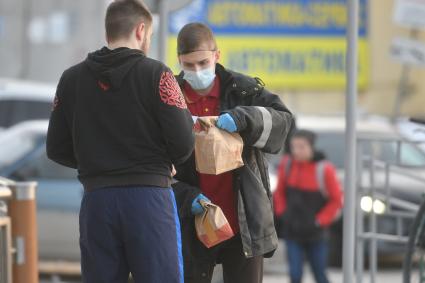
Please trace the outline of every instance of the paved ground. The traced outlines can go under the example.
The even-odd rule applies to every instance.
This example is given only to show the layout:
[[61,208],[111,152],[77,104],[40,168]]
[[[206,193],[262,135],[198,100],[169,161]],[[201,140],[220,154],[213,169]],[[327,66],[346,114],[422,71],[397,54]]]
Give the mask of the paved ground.
[[[274,257],[265,261],[265,270],[264,283],[289,283],[289,278],[287,274],[287,264],[284,258],[284,246],[281,242],[278,249],[276,252]],[[378,274],[374,283],[402,283],[402,274],[401,270],[394,270],[387,269],[385,270],[380,270]],[[328,273],[330,283],[343,283],[343,275],[341,269],[330,269]],[[304,279],[303,283],[315,283],[315,282],[311,273],[308,266],[305,266],[304,271]],[[362,283],[369,283],[371,282],[369,273],[364,273]],[[356,281],[353,282],[357,283]]]
[[[377,277],[376,283],[398,283],[402,282],[401,279],[401,271],[384,271],[379,273]],[[263,283],[290,283],[288,278],[284,273],[279,274],[273,273],[275,274],[265,274]],[[330,282],[333,283],[343,283],[341,270],[330,270],[329,274]],[[52,280],[45,280],[39,281],[42,283],[80,283],[80,281],[61,280],[57,278]],[[311,272],[306,272],[305,277],[303,283],[315,283],[310,273]],[[371,283],[370,278],[368,278],[366,274],[362,283]]]
[[[284,259],[283,245],[280,245],[274,257],[265,261],[265,270],[264,283],[290,283],[287,274],[287,265]],[[374,283],[400,283],[402,276],[401,270],[390,270],[380,270]],[[329,269],[329,278],[331,283],[343,283],[343,277],[341,269]],[[40,283],[81,283],[81,280],[65,280],[61,278],[51,278],[54,280],[41,280]],[[305,276],[303,283],[315,283],[308,266],[305,266]],[[215,275],[212,283],[221,283],[221,268],[217,266]],[[363,277],[362,283],[371,283],[370,276],[367,272]],[[355,280],[354,283],[358,283]]]
[[[391,270],[393,271],[381,271],[377,276],[375,283],[398,283],[402,282],[401,277],[401,271]],[[264,283],[289,283],[289,280],[287,276],[283,274],[266,274],[264,278]],[[330,270],[329,274],[329,278],[331,283],[343,283],[343,278],[341,270]],[[309,271],[306,273],[303,283],[315,283]],[[368,277],[368,274],[365,274],[362,283],[367,283],[371,282],[370,277]]]

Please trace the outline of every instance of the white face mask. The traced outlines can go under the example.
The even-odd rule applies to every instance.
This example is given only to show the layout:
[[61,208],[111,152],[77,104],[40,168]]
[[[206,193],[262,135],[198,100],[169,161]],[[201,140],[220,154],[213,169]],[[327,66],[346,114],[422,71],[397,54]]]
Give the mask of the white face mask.
[[208,88],[213,82],[216,76],[215,72],[215,68],[216,67],[212,66],[211,67],[198,71],[194,71],[184,70],[184,77],[183,77],[191,86],[194,90],[203,90]]

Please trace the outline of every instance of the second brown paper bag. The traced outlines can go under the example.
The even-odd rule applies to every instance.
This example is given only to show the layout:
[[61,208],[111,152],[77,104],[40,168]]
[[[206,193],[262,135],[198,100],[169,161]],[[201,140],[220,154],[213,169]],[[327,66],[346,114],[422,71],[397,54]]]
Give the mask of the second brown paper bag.
[[226,241],[234,236],[232,229],[220,207],[211,203],[201,201],[200,203],[204,209],[203,213],[196,216],[195,219],[195,226],[198,238],[204,245],[208,248],[215,246],[222,242]]
[[196,124],[195,131],[195,152],[196,168],[199,173],[216,175],[242,167],[244,164],[242,159],[243,141],[241,137],[238,133],[231,133],[218,129],[215,125],[218,118],[214,116],[208,117],[199,117]]

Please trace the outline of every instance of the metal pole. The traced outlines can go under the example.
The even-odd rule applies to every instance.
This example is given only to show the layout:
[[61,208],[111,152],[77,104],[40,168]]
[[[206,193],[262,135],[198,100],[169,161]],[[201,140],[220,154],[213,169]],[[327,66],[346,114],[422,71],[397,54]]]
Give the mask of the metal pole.
[[377,217],[373,207],[376,199],[376,175],[375,156],[376,154],[371,145],[372,151],[371,157],[370,180],[371,190],[372,205],[372,209],[370,213],[370,234],[371,236],[369,244],[369,263],[370,283],[376,283],[377,263]]
[[[356,232],[357,243],[356,252],[356,283],[363,283],[364,263],[364,241],[365,243],[364,234],[364,214],[362,210],[357,208],[356,213],[356,223],[357,227]],[[357,165],[357,169],[358,187],[360,191],[356,195],[357,205],[359,205],[362,197],[364,193],[363,190],[363,184],[362,175],[364,168],[364,162],[363,157],[364,159],[363,147],[364,141],[360,141],[358,148]]]
[[355,239],[355,210],[358,205],[356,201],[356,166],[355,162],[356,158],[356,118],[357,92],[358,48],[357,44],[358,38],[358,30],[359,0],[348,0],[347,12],[348,14],[347,37],[346,78],[347,82],[346,97],[346,141],[345,164],[345,200],[343,230],[343,283],[352,283],[354,279]]
[[21,56],[20,65],[21,63],[19,74],[19,78],[23,79],[27,79],[29,75],[29,71],[31,63],[31,57],[32,53],[31,43],[28,38],[27,32],[30,21],[32,17],[32,11],[33,9],[32,4],[32,0],[22,1],[22,18],[21,41]]
[[168,6],[168,0],[159,0],[158,6],[159,14],[159,57],[158,59],[163,62],[166,62],[166,56],[168,36],[168,15],[169,11]]
[[[403,101],[409,93],[409,78],[411,70],[411,66],[407,64],[403,64],[402,67],[401,76],[399,81],[398,90],[394,103],[392,115],[392,122],[396,122],[397,118],[399,118],[399,117],[401,113],[401,106],[403,102]],[[412,39],[417,39],[418,37],[418,30],[416,29],[411,29],[409,33],[409,38]]]

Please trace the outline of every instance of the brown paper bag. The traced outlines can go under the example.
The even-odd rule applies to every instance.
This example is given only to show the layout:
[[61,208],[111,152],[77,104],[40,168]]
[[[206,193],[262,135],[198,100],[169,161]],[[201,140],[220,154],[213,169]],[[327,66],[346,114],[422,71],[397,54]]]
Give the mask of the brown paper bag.
[[238,133],[231,133],[218,129],[215,125],[217,118],[212,116],[210,117],[199,117],[195,126],[195,152],[196,168],[199,173],[216,175],[236,169],[243,166],[242,154],[243,148],[243,141],[241,137]]
[[204,211],[202,214],[195,216],[195,224],[197,235],[200,241],[208,248],[212,247],[233,237],[234,233],[220,207],[211,203],[202,201],[199,203],[204,207]]

